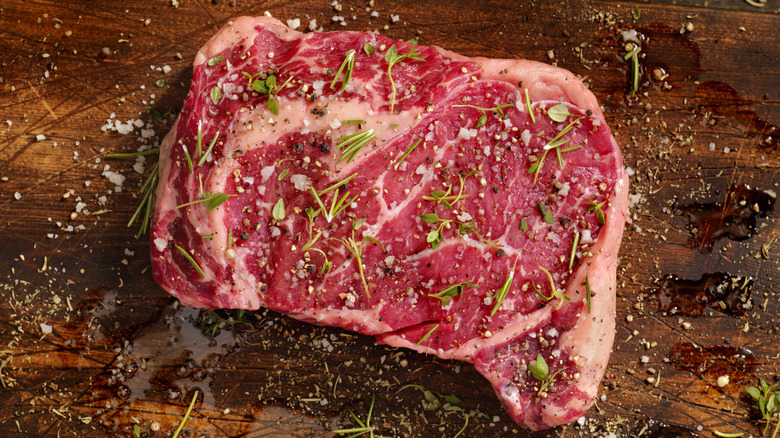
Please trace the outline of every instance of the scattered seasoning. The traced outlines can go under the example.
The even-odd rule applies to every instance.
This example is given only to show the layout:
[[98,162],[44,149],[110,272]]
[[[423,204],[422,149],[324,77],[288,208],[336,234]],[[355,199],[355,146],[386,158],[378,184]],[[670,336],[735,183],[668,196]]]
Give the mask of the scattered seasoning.
[[423,139],[419,139],[409,147],[396,163],[393,167],[397,170],[399,165],[405,160],[408,156],[418,145],[421,141]]
[[177,438],[179,435],[191,412],[193,408],[195,402],[200,392],[196,390],[187,410],[186,411],[184,417],[176,430],[171,438]]
[[286,212],[284,200],[280,198],[273,207],[272,212],[273,218],[278,221],[284,220],[286,216]]
[[525,98],[527,109],[531,118],[532,123],[535,123],[535,118],[527,88],[524,91],[525,95]]
[[552,213],[551,212],[542,202],[536,204],[536,207],[542,217],[543,221],[546,223],[551,224],[554,222],[554,218]]
[[344,77],[340,91],[344,91],[351,78],[352,73],[354,66],[355,50],[350,50],[345,53],[345,58],[335,76],[330,86],[331,90],[335,89],[335,85],[339,78],[344,71]]
[[419,345],[432,334],[435,330],[439,328],[439,324],[435,324],[432,328],[421,337],[416,344],[417,345]]
[[223,61],[224,57],[222,56],[216,56],[211,58],[207,61],[207,65],[210,67],[213,67],[220,64]]
[[376,134],[372,128],[370,130],[340,137],[335,140],[341,143],[336,145],[336,149],[342,149],[342,154],[338,161],[339,164],[346,159],[349,164],[361,149],[370,141],[376,137]]
[[427,295],[430,297],[439,298],[437,299],[441,300],[442,308],[446,306],[452,298],[459,296],[462,292],[464,287],[476,288],[478,287],[469,281],[462,283],[451,285],[437,293]]
[[221,205],[225,202],[231,197],[238,196],[234,194],[230,195],[221,192],[213,193],[203,192],[202,197],[197,200],[178,205],[176,209],[200,203],[204,203],[209,211],[213,211],[213,210]]
[[366,42],[363,47],[363,49],[366,54],[366,55],[370,56],[374,54],[376,50],[374,46],[371,42]]
[[547,111],[548,116],[555,122],[564,122],[569,116],[573,116],[573,114],[569,113],[568,108],[565,104],[561,103],[549,108]]
[[580,238],[580,232],[575,230],[575,234],[573,240],[572,248],[569,259],[568,269],[571,270],[573,267],[577,248]]
[[605,222],[605,217],[602,208],[602,206],[607,202],[605,201],[597,204],[596,200],[587,200],[588,204],[589,204],[588,211],[595,212],[598,222],[603,225]]
[[419,58],[420,52],[415,51],[415,47],[416,43],[412,42],[409,52],[399,56],[395,45],[392,45],[390,49],[386,52],[385,59],[388,63],[388,67],[387,74],[391,84],[392,94],[390,108],[391,113],[394,113],[394,108],[396,97],[396,88],[391,72],[393,66],[408,58],[417,61],[425,61],[425,58]]
[[475,109],[480,110],[482,114],[477,123],[476,128],[478,129],[484,126],[487,122],[486,111],[494,111],[498,114],[500,118],[506,117],[502,109],[510,107],[514,107],[514,104],[510,103],[501,105],[491,108],[484,108],[472,105],[453,105],[452,108],[459,107],[466,107]]
[[211,90],[210,92],[210,96],[212,101],[214,105],[217,105],[222,96],[222,92],[220,88],[218,86],[214,86]]
[[205,278],[205,275],[203,271],[198,264],[194,259],[185,249],[178,245],[174,246],[185,258],[195,269],[199,274],[201,278]]

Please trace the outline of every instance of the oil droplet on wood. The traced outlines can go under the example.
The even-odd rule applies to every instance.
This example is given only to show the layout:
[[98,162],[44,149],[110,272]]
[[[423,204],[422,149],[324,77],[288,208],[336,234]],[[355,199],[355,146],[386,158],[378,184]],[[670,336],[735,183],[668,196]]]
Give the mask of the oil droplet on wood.
[[754,282],[752,278],[723,273],[704,274],[699,280],[682,279],[672,275],[667,275],[657,282],[658,286],[654,291],[657,297],[659,311],[688,316],[700,316],[704,311],[705,307],[710,307],[720,312],[735,316],[743,316],[752,306],[751,298]]

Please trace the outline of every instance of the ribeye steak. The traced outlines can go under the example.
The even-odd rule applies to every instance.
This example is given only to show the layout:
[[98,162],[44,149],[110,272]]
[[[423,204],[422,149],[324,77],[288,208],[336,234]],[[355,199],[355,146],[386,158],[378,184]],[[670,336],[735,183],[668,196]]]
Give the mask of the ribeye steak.
[[153,271],[156,281],[184,304],[212,308],[271,309],[307,322],[340,327],[376,337],[379,342],[472,363],[491,383],[512,419],[529,429],[543,429],[575,420],[591,407],[613,343],[617,253],[625,220],[628,188],[621,155],[592,93],[570,72],[533,61],[469,58],[435,47],[423,47],[368,32],[299,33],[268,17],[233,19],[201,49],[194,62],[193,81],[182,111],[161,147],[152,240]]

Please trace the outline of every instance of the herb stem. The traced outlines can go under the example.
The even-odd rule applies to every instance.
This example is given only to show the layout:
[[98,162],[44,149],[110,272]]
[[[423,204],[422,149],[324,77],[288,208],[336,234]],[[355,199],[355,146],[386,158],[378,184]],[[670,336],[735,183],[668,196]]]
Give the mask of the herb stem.
[[526,105],[531,118],[532,123],[536,122],[532,106],[528,92],[528,88],[524,89],[524,90]]
[[188,167],[189,173],[192,174],[194,170],[192,160],[187,147],[186,145],[182,145],[182,147]]
[[420,338],[416,344],[417,345],[419,345],[427,339],[435,330],[439,328],[439,324],[436,324]]
[[199,394],[199,390],[196,390],[194,395],[189,405],[181,422],[176,430],[171,438],[177,438],[186,422],[187,421]]
[[572,248],[570,255],[568,267],[569,271],[573,268],[576,252],[577,247],[580,239],[580,235],[579,231],[575,231],[575,233]]
[[105,158],[117,158],[121,159],[130,158],[134,158],[140,156],[146,156],[155,154],[159,153],[159,148],[160,147],[148,150],[139,152],[127,153],[117,153],[107,154]]
[[202,155],[198,161],[198,166],[202,166],[211,152],[217,141],[219,135],[218,131],[214,136],[207,149],[203,155]]
[[512,284],[515,272],[515,268],[519,257],[516,257],[514,264],[511,270],[501,288],[494,294],[493,298],[496,302],[490,314],[492,318],[498,310],[506,297]]
[[204,272],[198,264],[194,259],[185,249],[178,245],[174,246],[196,270],[202,278],[206,278]]

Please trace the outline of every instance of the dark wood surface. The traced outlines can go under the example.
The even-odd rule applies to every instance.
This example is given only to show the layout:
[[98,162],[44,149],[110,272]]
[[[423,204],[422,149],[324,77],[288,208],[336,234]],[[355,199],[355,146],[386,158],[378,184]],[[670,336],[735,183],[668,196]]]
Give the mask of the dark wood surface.
[[[4,1],[0,8],[0,260],[0,436],[132,436],[134,423],[148,436],[171,436],[196,390],[199,396],[181,436],[333,436],[332,430],[351,426],[349,410],[365,419],[372,393],[376,398],[372,423],[387,436],[454,436],[464,423],[459,412],[425,411],[421,392],[403,385],[421,385],[440,393],[457,395],[470,418],[462,437],[549,436],[519,430],[504,414],[489,385],[470,366],[373,344],[369,337],[303,324],[267,311],[244,314],[239,322],[222,322],[206,312],[177,305],[151,278],[147,239],[135,240],[126,224],[138,200],[134,192],[141,179],[129,161],[104,158],[110,152],[135,151],[141,143],[160,140],[169,127],[152,121],[146,105],[174,115],[186,96],[194,53],[229,17],[267,12],[283,20],[299,17],[305,27],[312,18],[326,30],[377,30],[400,40],[419,35],[422,44],[439,46],[468,55],[531,59],[554,63],[579,74],[596,94],[624,152],[636,203],[624,239],[619,270],[617,339],[597,406],[587,413],[585,423],[552,430],[552,436],[599,436],[612,430],[618,436],[712,436],[712,430],[759,435],[761,427],[743,388],[763,377],[772,383],[780,373],[780,230],[775,199],[778,188],[780,101],[780,19],[777,15],[641,3],[638,21],[628,3],[453,0],[449,2],[375,1],[380,17],[369,20],[368,1],[341,1],[348,27],[333,24],[330,1],[180,0],[178,9],[165,1]],[[628,98],[627,62],[623,61],[621,31],[635,29],[644,38],[640,95]],[[139,119],[153,124],[153,138],[100,131],[113,112],[119,120]],[[121,193],[101,174],[106,164],[128,177]],[[695,279],[716,284],[727,273],[725,295],[714,298]],[[721,389],[715,381],[726,374],[731,382]],[[237,312],[219,312],[220,317],[238,319]],[[168,75],[150,67],[170,66]]]

